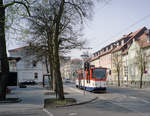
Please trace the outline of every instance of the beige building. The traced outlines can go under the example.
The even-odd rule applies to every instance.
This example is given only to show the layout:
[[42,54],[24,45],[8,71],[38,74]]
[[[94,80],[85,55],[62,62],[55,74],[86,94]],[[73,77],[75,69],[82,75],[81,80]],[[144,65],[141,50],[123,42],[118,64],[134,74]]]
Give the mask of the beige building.
[[139,86],[139,82],[141,77],[141,71],[139,65],[141,63],[146,66],[145,67],[144,72],[142,80],[143,80],[143,84],[145,85],[149,85],[150,83],[150,30],[146,30],[139,38],[135,39],[133,39],[133,43],[132,44],[129,48],[128,53],[128,79],[129,83],[136,84],[134,85]]
[[[117,69],[115,65],[116,63],[117,65],[117,60],[119,60],[120,69],[119,80],[120,78],[120,83],[127,83],[129,79],[130,81],[129,73],[130,69],[129,68],[129,58],[128,51],[133,42],[133,40],[137,40],[142,37],[145,32],[147,29],[146,27],[142,27],[142,28],[134,32],[128,33],[130,34],[125,35],[120,39],[108,45],[97,52],[94,53],[93,56],[90,61],[90,64],[95,65],[95,67],[104,67],[108,68],[111,72],[108,76],[109,76],[109,80],[113,82],[118,82],[118,76]],[[149,52],[148,49],[147,51]],[[145,47],[144,49],[146,49]]]
[[69,79],[74,81],[77,75],[77,70],[81,69],[82,67],[82,60],[78,59],[71,59],[63,65],[61,67],[61,74],[63,79]]

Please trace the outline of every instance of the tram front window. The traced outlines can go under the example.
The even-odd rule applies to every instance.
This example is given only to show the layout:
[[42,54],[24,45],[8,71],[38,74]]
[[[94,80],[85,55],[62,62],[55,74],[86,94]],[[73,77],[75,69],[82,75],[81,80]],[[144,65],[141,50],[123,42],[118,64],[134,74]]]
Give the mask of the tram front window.
[[105,79],[106,75],[106,69],[95,69],[95,78],[98,79]]

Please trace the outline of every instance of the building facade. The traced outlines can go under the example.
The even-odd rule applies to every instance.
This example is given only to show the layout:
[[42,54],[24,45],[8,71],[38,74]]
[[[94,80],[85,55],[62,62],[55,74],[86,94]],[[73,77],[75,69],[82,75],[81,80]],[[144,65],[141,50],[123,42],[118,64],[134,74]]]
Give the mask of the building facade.
[[20,48],[12,49],[7,52],[9,52],[9,56],[12,57],[19,57],[22,59],[16,63],[16,67],[15,71],[16,70],[18,74],[18,81],[20,82],[29,81],[33,80],[37,82],[42,82],[43,80],[43,75],[47,73],[46,71],[46,67],[43,61],[38,61],[37,63],[36,58],[36,57],[32,52],[32,55],[28,53],[30,51],[27,51],[27,47],[22,47]]
[[63,79],[69,79],[74,81],[77,75],[77,71],[82,68],[82,60],[78,59],[71,59],[62,66],[61,67],[61,74]]
[[[146,27],[142,27],[142,28],[134,32],[128,33],[130,34],[125,35],[120,39],[108,45],[97,52],[94,53],[92,59],[91,57],[90,63],[96,67],[105,67],[109,69],[110,71],[109,76],[109,80],[113,82],[118,82],[118,73],[117,69],[115,65],[118,62],[120,68],[119,77],[121,85],[123,82],[124,84],[130,82],[131,80],[135,80],[140,77],[135,74],[135,78],[134,78],[132,73],[135,73],[139,70],[135,68],[134,67],[134,62],[135,56],[134,56],[136,48],[135,47],[133,51],[133,46],[135,46],[134,41],[136,41],[138,42],[138,46],[143,49],[144,52],[146,52],[146,57],[150,56],[149,55],[149,43],[146,43],[146,41],[149,42],[149,36],[146,36],[150,33]],[[144,42],[142,41],[145,41],[143,45],[140,44]],[[146,66],[149,70],[149,66],[150,65]],[[148,76],[149,72],[147,71],[146,71]],[[146,72],[144,75],[146,76]],[[148,57],[147,59],[149,59]],[[131,68],[132,66],[133,68]],[[147,32],[147,35],[146,34]]]
[[140,81],[141,77],[141,68],[140,64],[144,65],[144,71],[142,80],[144,85],[147,86],[145,85],[150,85],[150,30],[146,30],[138,39],[134,39],[133,42],[128,51],[128,73],[129,71],[128,75],[129,83],[133,83],[134,85],[139,86]]

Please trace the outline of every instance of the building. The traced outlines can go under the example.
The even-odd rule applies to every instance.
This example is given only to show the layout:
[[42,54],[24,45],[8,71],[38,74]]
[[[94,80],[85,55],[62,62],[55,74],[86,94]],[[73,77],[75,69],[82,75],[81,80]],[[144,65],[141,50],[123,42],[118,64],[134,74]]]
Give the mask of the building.
[[94,53],[93,56],[90,61],[90,64],[95,65],[95,67],[105,67],[109,69],[108,78],[108,80],[114,82],[114,83],[118,81],[118,72],[116,66],[118,66],[119,64],[120,70],[119,75],[121,83],[126,82],[128,81],[129,73],[128,73],[130,69],[129,69],[128,65],[129,65],[128,51],[133,42],[133,40],[137,40],[144,34],[147,29],[146,27],[142,27],[142,28],[134,32],[132,32],[128,34],[123,36],[123,37],[116,41],[106,46],[97,52]]
[[36,55],[35,57],[34,53],[28,53],[31,51],[29,51],[27,46],[23,47],[17,48],[16,49],[12,49],[7,52],[9,52],[9,56],[12,57],[19,57],[22,59],[16,63],[16,67],[15,71],[16,70],[18,74],[18,81],[21,82],[28,80],[29,81],[33,80],[37,82],[42,82],[43,80],[43,74],[47,73],[46,72],[46,67],[43,61],[37,61],[36,59]]
[[[8,57],[8,62],[9,62],[9,70],[10,72],[16,72],[16,65],[19,60],[21,60],[21,58],[20,57]],[[1,72],[1,66],[0,66],[0,72]],[[0,64],[0,65],[2,65]]]
[[129,47],[128,54],[128,79],[129,83],[135,84],[134,85],[139,87],[140,80],[141,76],[141,71],[140,67],[141,68],[140,64],[141,64],[145,66],[144,71],[144,72],[142,80],[144,85],[147,86],[145,85],[150,85],[150,30],[146,29],[148,30],[145,30],[143,34],[138,38],[134,38],[133,41],[132,45]]
[[82,68],[82,60],[78,59],[71,59],[63,65],[61,65],[61,74],[63,79],[69,79],[74,81],[77,75],[77,71]]
[[90,63],[91,65],[95,65],[95,67],[104,67],[108,69],[107,72],[108,70],[108,80],[111,81],[116,81],[116,74],[112,74],[115,73],[115,70],[113,66],[112,67],[113,63],[113,59],[112,61],[113,57],[113,53],[118,52],[127,41],[131,38],[132,38],[133,34],[134,33],[130,33],[127,35],[125,35],[120,39],[106,46],[97,52],[96,51],[93,55],[93,58],[91,58]]

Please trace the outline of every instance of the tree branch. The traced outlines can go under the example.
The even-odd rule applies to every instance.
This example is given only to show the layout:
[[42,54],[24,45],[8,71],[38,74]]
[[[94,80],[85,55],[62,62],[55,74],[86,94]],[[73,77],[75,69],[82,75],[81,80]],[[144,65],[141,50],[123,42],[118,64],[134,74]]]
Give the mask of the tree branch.
[[[4,8],[6,8],[15,4],[19,4],[24,6],[26,9],[29,16],[30,16],[29,6],[28,6],[22,1],[15,1],[15,0],[12,2],[4,5]],[[29,4],[26,0],[25,1]]]

